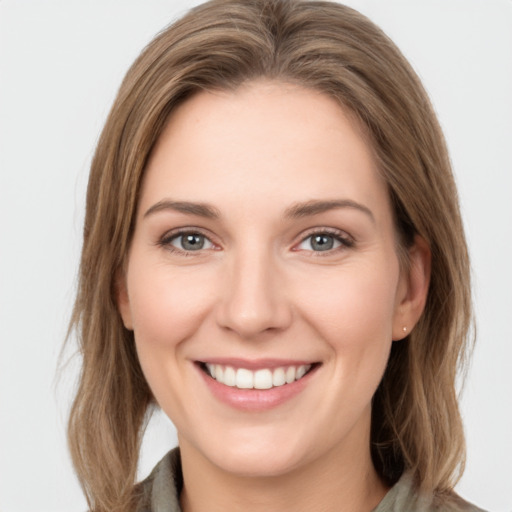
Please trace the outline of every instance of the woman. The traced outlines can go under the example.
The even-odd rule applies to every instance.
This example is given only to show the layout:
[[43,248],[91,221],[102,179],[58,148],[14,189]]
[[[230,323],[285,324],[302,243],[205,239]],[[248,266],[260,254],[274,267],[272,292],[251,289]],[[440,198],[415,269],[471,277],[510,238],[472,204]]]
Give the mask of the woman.
[[[72,457],[92,510],[378,510],[477,510],[452,492],[464,463],[464,440],[454,387],[457,366],[464,358],[471,315],[468,258],[452,174],[442,134],[420,81],[396,48],[380,30],[355,11],[333,3],[266,0],[219,0],[200,6],[155,38],[126,75],[98,145],[89,180],[80,283],[73,321],[80,335],[84,369],[68,426]],[[177,426],[180,449],[168,454],[144,483],[133,486],[144,422],[157,403]]]

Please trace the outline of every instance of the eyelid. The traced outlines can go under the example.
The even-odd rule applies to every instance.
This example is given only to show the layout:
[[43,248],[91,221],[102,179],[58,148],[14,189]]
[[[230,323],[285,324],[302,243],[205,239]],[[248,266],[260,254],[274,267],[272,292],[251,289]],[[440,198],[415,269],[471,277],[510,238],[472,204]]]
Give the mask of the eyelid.
[[[355,246],[355,239],[345,231],[330,227],[316,227],[310,229],[300,235],[300,240],[293,246],[292,250],[297,251],[303,251],[311,253],[315,256],[326,256],[331,255],[337,251],[346,249]],[[339,247],[324,251],[316,251],[304,249],[299,249],[298,246],[314,235],[328,235],[333,237],[342,244]]]
[[[185,226],[187,227],[174,228],[164,233],[158,240],[156,244],[171,252],[181,253],[179,254],[198,256],[207,251],[218,250],[219,246],[212,238],[211,234],[208,234],[204,229],[193,226]],[[195,251],[189,251],[175,247],[170,243],[175,239],[186,234],[197,234],[206,238],[213,246],[212,248],[202,249]]]
[[[206,251],[216,250],[220,249],[219,244],[214,241],[212,235],[204,229],[196,226],[186,226],[172,229],[166,232],[157,240],[156,244],[172,252],[176,252],[184,254],[198,256]],[[355,245],[355,239],[345,231],[336,228],[328,227],[314,227],[301,234],[299,241],[294,244],[292,248],[293,251],[303,251],[311,253],[317,256],[324,256],[331,255],[337,251],[346,249]],[[174,239],[185,234],[199,234],[207,239],[214,247],[195,251],[188,251],[174,247],[169,243]],[[298,246],[312,236],[321,234],[332,236],[341,244],[339,247],[324,251],[315,251],[303,249],[299,249]]]

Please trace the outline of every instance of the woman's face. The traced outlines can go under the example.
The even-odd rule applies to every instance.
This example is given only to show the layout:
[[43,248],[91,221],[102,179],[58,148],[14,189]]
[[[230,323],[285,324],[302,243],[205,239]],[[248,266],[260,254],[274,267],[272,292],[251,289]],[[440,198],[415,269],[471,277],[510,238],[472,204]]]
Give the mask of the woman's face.
[[392,340],[403,337],[402,326],[407,325],[408,279],[401,274],[397,257],[392,211],[385,185],[378,174],[372,154],[356,122],[335,101],[322,94],[291,85],[257,82],[233,92],[199,93],[176,110],[152,153],[143,181],[134,235],[118,300],[125,325],[133,330],[141,366],[157,402],[176,425],[181,448],[228,471],[248,475],[278,475],[328,456],[368,452],[371,401],[386,366]]

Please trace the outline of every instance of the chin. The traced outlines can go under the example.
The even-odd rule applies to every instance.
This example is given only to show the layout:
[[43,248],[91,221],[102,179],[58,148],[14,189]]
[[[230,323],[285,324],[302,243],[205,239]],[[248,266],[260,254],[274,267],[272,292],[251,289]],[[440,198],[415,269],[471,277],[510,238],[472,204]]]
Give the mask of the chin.
[[295,454],[291,456],[285,453],[280,453],[275,449],[266,453],[249,451],[249,453],[224,453],[222,457],[218,461],[212,460],[213,463],[226,472],[243,477],[259,478],[272,477],[279,477],[290,473],[301,466],[299,457]]
[[281,435],[265,435],[261,432],[249,438],[243,435],[237,436],[228,435],[225,440],[221,440],[213,446],[200,448],[201,452],[209,459],[212,464],[229,473],[246,477],[273,477],[285,475],[295,470],[306,462],[304,454],[309,453],[308,459],[311,458],[311,450],[306,450],[306,443],[293,438],[288,434],[285,438]]

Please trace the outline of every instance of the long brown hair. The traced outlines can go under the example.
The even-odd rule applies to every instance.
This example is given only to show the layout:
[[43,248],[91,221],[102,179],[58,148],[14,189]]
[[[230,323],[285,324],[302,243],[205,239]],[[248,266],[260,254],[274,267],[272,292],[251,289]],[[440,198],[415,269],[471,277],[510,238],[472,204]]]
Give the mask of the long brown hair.
[[70,327],[77,332],[82,363],[79,386],[69,419],[69,444],[74,465],[91,509],[96,512],[133,509],[133,491],[142,434],[153,400],[137,359],[132,332],[124,328],[116,304],[116,280],[129,249],[142,174],[152,149],[174,108],[200,90],[233,90],[245,82],[258,78],[298,84],[332,96],[357,116],[365,128],[390,194],[403,250],[417,233],[427,241],[432,253],[431,283],[425,310],[417,326],[405,340],[394,343],[388,366],[373,402],[371,449],[375,466],[382,478],[392,485],[404,470],[412,471],[417,487],[447,499],[463,468],[465,449],[463,432],[455,388],[456,375],[465,360],[471,316],[468,257],[454,182],[444,139],[427,95],[415,73],[390,39],[368,19],[348,7],[329,2],[298,0],[215,0],[199,6],[157,36],[140,55],[124,79],[97,146],[90,172],[78,293]]

